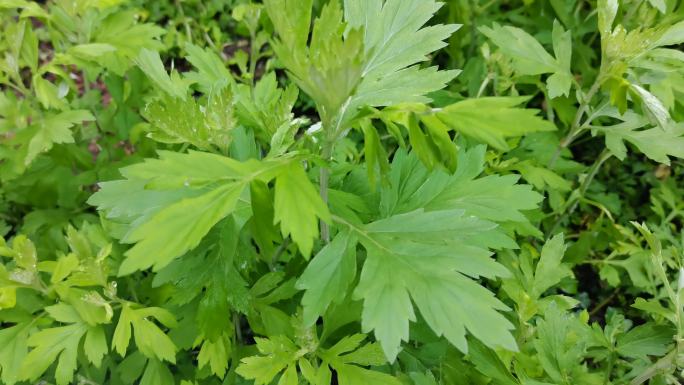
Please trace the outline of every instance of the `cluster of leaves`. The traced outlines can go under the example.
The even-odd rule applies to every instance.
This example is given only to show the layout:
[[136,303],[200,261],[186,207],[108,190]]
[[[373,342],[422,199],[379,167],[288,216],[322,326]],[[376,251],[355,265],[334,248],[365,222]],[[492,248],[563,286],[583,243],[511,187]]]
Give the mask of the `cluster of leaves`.
[[0,15],[6,26],[0,37],[0,384],[214,385],[218,384],[407,385],[680,384],[684,365],[684,91],[684,2],[680,0],[500,0],[439,3],[435,0],[331,0],[197,1],[53,0],[42,4],[24,0],[0,0]]

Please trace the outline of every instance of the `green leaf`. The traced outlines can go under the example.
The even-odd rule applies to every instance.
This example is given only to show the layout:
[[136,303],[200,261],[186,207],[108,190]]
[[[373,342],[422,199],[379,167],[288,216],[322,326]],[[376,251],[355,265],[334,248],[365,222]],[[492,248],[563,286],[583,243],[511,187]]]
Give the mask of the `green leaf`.
[[83,345],[84,351],[89,361],[99,368],[105,355],[108,351],[108,348],[104,330],[101,326],[96,326],[88,329]]
[[352,31],[345,36],[341,10],[338,2],[327,3],[323,8],[319,17],[315,20],[312,31],[310,49],[306,47],[309,24],[298,21],[295,28],[282,21],[291,18],[290,12],[298,12],[308,20],[311,10],[304,11],[303,6],[311,7],[311,1],[303,2],[290,10],[286,8],[277,9],[276,7],[285,5],[283,1],[266,1],[266,8],[274,23],[280,38],[272,43],[274,50],[289,72],[290,76],[300,88],[312,97],[316,104],[322,118],[327,124],[331,124],[340,110],[360,81],[362,61],[362,37],[359,31]]
[[236,111],[241,123],[245,125],[256,132],[257,136],[265,142],[270,142],[273,136],[281,127],[292,125],[293,118],[292,109],[298,97],[298,91],[295,85],[290,85],[284,90],[278,87],[278,82],[274,72],[266,75],[257,82],[253,88],[246,86],[238,86],[236,94]]
[[276,178],[275,186],[274,215],[274,223],[280,223],[283,236],[291,235],[292,239],[299,247],[302,254],[308,259],[312,251],[314,239],[318,237],[318,218],[326,222],[331,222],[330,213],[327,206],[311,183],[302,165],[297,162],[291,162]]
[[649,356],[661,356],[668,352],[670,346],[673,342],[673,330],[669,327],[648,323],[646,324],[637,326],[625,334],[619,335],[617,339],[616,349],[619,354],[626,357],[637,358],[643,358]]
[[658,9],[661,13],[665,14],[667,10],[667,5],[665,1],[666,0],[648,0],[649,3],[654,7]]
[[684,158],[684,124],[672,124],[669,130],[664,130],[659,127],[639,130],[641,128],[649,125],[648,119],[631,111],[621,115],[618,111],[610,108],[605,108],[599,113],[594,114],[594,116],[608,116],[623,121],[611,126],[602,126],[592,125],[591,128],[605,133],[607,148],[617,157],[622,160],[626,157],[627,151],[624,141],[631,143],[645,155],[655,161],[666,164],[670,163],[669,156]]
[[212,90],[203,104],[198,103],[194,98],[182,99],[165,97],[148,105],[143,114],[152,126],[153,131],[148,134],[150,138],[163,143],[188,143],[204,151],[210,151],[218,149],[226,153],[231,141],[231,134],[236,125],[232,107],[233,97],[229,88]]
[[199,368],[202,368],[208,365],[210,368],[212,373],[221,378],[223,378],[227,369],[232,350],[231,340],[228,335],[224,334],[214,341],[206,340],[202,343],[197,359]]
[[438,71],[436,67],[422,68],[413,65],[427,60],[429,54],[446,46],[445,40],[461,26],[436,24],[428,27],[423,27],[443,5],[433,0],[381,1],[345,0],[345,19],[351,28],[363,28],[365,57],[362,73],[362,78],[355,95],[350,103],[349,111],[346,115],[349,119],[357,108],[367,105],[372,106],[389,106],[400,103],[421,102],[430,101],[424,95],[442,88],[452,79],[458,75],[459,71]]
[[613,31],[612,26],[618,11],[619,4],[618,0],[598,0],[598,26],[603,40]]
[[475,277],[505,275],[507,271],[489,258],[489,252],[480,246],[481,240],[470,238],[469,233],[477,233],[494,224],[463,216],[462,210],[428,212],[419,211],[395,216],[366,225],[363,230],[352,227],[357,233],[368,254],[355,295],[364,300],[362,323],[364,332],[374,331],[376,337],[381,343],[388,359],[392,362],[398,353],[400,342],[408,340],[409,321],[416,320],[410,297],[419,308],[424,319],[437,335],[443,335],[460,350],[467,352],[465,337],[466,329],[487,345],[517,350],[515,342],[508,331],[512,326],[497,310],[508,309],[488,291],[464,275]]
[[548,78],[547,81],[549,96],[552,99],[562,95],[569,96],[572,85],[573,76],[571,70],[572,46],[572,38],[571,31],[565,31],[559,21],[555,19],[552,32],[554,54],[559,66],[563,70],[557,71]]
[[571,35],[570,31],[565,31],[559,22],[555,19],[552,35],[555,58],[550,55],[537,40],[522,29],[510,26],[501,26],[495,23],[492,27],[480,27],[480,31],[496,44],[503,53],[512,58],[516,71],[522,75],[538,75],[548,73],[553,73],[547,80],[549,96],[552,99],[562,95],[568,96],[572,85],[572,73],[570,72],[572,49]]
[[[484,169],[485,146],[476,146],[475,148],[459,151],[458,168],[454,174],[450,175],[438,170],[430,172],[420,165],[414,156],[401,154],[395,157],[392,167],[396,170],[391,181],[394,187],[388,190],[383,197],[382,207],[387,207],[385,214],[407,212],[423,207],[429,210],[465,210],[466,215],[473,215],[479,218],[500,223],[510,221],[524,223],[528,221],[522,211],[535,209],[543,198],[528,185],[517,184],[519,178],[514,175],[490,175],[477,178]],[[492,233],[483,233],[491,240],[496,239]]]
[[265,385],[270,383],[277,374],[284,370],[289,366],[294,366],[297,361],[297,352],[298,348],[287,338],[283,336],[276,336],[268,339],[262,338],[255,338],[258,351],[264,356],[254,356],[243,358],[236,372],[244,378],[254,380],[254,385]]
[[497,384],[508,385],[515,385],[520,384],[511,373],[507,366],[495,352],[476,340],[469,340],[469,357],[479,372],[496,381]]
[[[254,160],[241,163],[218,155],[195,152],[184,154],[162,152],[160,160],[151,160],[122,169],[122,174],[128,179],[100,184],[102,189],[88,201],[108,213],[108,217],[118,220],[126,224],[126,232],[122,237],[124,243],[137,243],[125,253],[127,257],[120,267],[119,274],[123,275],[138,270],[153,267],[157,270],[165,266],[175,258],[196,247],[213,226],[233,212],[246,186],[253,180],[269,181],[281,172],[293,160],[287,159],[275,159],[261,162]],[[300,185],[294,186],[295,193],[308,192],[314,189],[307,180],[310,190]],[[299,213],[292,218],[287,218],[286,222],[298,219]],[[300,236],[302,228],[298,228],[294,231]],[[297,178],[296,183],[302,182]]]
[[187,90],[185,86],[178,77],[171,77],[167,74],[158,52],[143,48],[138,55],[135,60],[136,63],[145,74],[163,91],[172,97],[184,100],[186,99]]
[[95,42],[108,44],[116,47],[117,52],[104,54],[103,63],[121,76],[130,65],[130,60],[136,58],[142,50],[162,50],[166,46],[157,39],[167,31],[163,28],[153,24],[148,24],[137,22],[137,17],[136,10],[132,9],[121,9],[112,13],[102,20],[94,34],[93,39]]
[[303,320],[305,326],[312,326],[320,316],[324,314],[330,304],[334,302],[339,303],[346,297],[348,289],[356,274],[356,240],[347,230],[339,234],[315,256],[297,282],[297,288],[306,291],[302,299],[302,304],[304,309]]
[[520,28],[509,26],[504,26],[494,23],[492,27],[480,27],[479,30],[497,45],[502,52],[514,60],[516,70],[521,74],[526,75],[537,75],[547,73],[554,73],[560,68],[559,64],[543,47],[535,38]]
[[560,282],[564,278],[572,275],[570,267],[562,263],[563,256],[566,249],[564,242],[564,235],[560,233],[546,242],[542,249],[540,259],[536,267],[532,289],[532,294],[538,298],[547,290]]
[[73,143],[74,139],[72,133],[69,129],[75,125],[80,124],[85,121],[93,121],[95,119],[91,113],[85,110],[71,110],[47,117],[40,122],[37,127],[38,131],[29,143],[27,153],[24,161],[26,165],[30,164],[38,154],[50,150],[54,144],[63,143]]
[[88,44],[81,44],[70,47],[68,51],[71,55],[88,60],[97,59],[102,55],[106,53],[116,51],[116,47],[109,44],[101,43],[90,43]]
[[13,385],[19,381],[22,376],[20,376],[20,369],[28,353],[28,337],[31,326],[29,321],[24,323],[20,323],[11,327],[6,327],[0,330],[0,378],[4,384]]
[[364,135],[364,154],[368,176],[371,186],[376,187],[376,168],[379,169],[381,176],[385,176],[389,169],[389,164],[388,157],[379,137],[377,130],[373,125],[370,119],[362,119],[359,123]]
[[[348,127],[360,108],[367,106],[388,106],[400,103],[430,101],[424,95],[444,87],[459,72],[453,71],[438,71],[436,67],[422,69],[414,65],[427,59],[427,55],[445,46],[444,41],[459,27],[454,25],[434,25],[426,28],[422,27],[442,5],[434,1],[411,0],[404,2],[375,0],[371,1],[345,0],[344,24],[338,2],[332,2],[325,5],[320,16],[314,23],[310,47],[306,50],[308,32],[306,20],[310,19],[310,1],[296,5],[281,1],[266,1],[266,8],[281,38],[274,43],[274,50],[300,88],[312,97],[316,103],[326,130],[341,131]],[[288,12],[296,12],[303,18],[295,23],[286,21],[292,17]],[[372,23],[367,18],[374,14]]]
[[676,45],[681,44],[684,40],[684,20],[671,26],[661,35],[656,43],[657,46],[663,46]]
[[176,347],[169,337],[154,323],[148,318],[153,317],[168,327],[176,327],[176,322],[175,317],[165,309],[153,307],[138,309],[133,308],[132,304],[126,303],[122,308],[118,323],[112,338],[112,346],[121,356],[125,356],[130,340],[132,327],[135,341],[138,350],[152,361],[157,359],[175,363],[175,357]]
[[484,97],[475,99],[469,99],[447,106],[436,114],[444,123],[453,129],[467,136],[488,144],[500,150],[508,150],[509,146],[505,139],[512,137],[519,137],[532,132],[553,131],[557,128],[551,123],[537,116],[538,110],[514,107],[526,101],[528,97]]
[[636,95],[641,99],[642,103],[649,115],[657,126],[664,130],[668,130],[671,119],[670,115],[667,109],[657,97],[642,87],[636,84],[629,85]]
[[389,385],[398,385],[403,384],[398,379],[388,374],[368,369],[353,365],[342,365],[335,368],[338,376],[338,383],[341,385],[362,385],[366,384]]
[[22,362],[20,371],[22,379],[34,381],[40,377],[53,363],[57,362],[55,373],[55,378],[58,385],[65,385],[70,384],[73,378],[73,374],[77,367],[77,360],[79,343],[88,330],[88,326],[82,322],[70,324],[71,325],[45,329],[31,335],[28,340],[28,345],[34,347],[25,358]]
[[171,384],[175,384],[174,376],[165,364],[157,359],[149,359],[144,373],[140,381],[139,385],[150,385]]
[[265,0],[264,4],[276,31],[278,31],[285,46],[295,49],[294,55],[300,55],[300,50],[304,49],[308,40],[313,0]]
[[584,326],[577,318],[569,314],[565,314],[554,305],[550,305],[545,312],[544,319],[538,322],[537,329],[537,336],[534,343],[541,365],[550,378],[556,383],[569,384],[575,383],[574,378],[579,378],[587,369],[581,364],[587,344]]
[[386,364],[386,360],[380,346],[376,343],[367,343],[360,347],[359,346],[367,336],[361,334],[354,334],[343,338],[330,348],[322,351],[319,354],[323,361],[334,369],[338,376],[338,380],[339,384],[351,385],[372,384],[398,385],[402,383],[395,377],[388,374],[370,369],[363,368],[360,366],[378,366]]
[[280,378],[278,382],[278,385],[297,385],[299,382],[296,366],[294,365],[290,365],[285,371]]
[[153,266],[157,270],[167,265],[170,261],[197,246],[201,240],[214,225],[231,213],[235,209],[237,201],[245,187],[244,183],[237,182],[226,184],[196,197],[183,199],[160,210],[146,222],[131,230],[126,236],[123,241],[127,243],[136,243],[126,254],[127,258],[120,267],[119,274],[124,275]]
[[184,74],[184,76],[196,82],[203,93],[208,94],[213,90],[217,89],[221,89],[229,85],[233,78],[232,75],[223,62],[217,55],[208,49],[203,49],[193,44],[188,44],[184,47],[188,54],[186,58],[197,70],[196,72],[189,72]]

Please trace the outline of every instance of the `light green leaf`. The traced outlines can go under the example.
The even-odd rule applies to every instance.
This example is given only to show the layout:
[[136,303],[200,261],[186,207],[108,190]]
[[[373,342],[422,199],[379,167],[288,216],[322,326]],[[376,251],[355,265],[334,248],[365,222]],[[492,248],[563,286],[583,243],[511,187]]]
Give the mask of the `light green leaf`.
[[507,385],[517,385],[518,382],[504,362],[500,358],[495,351],[485,346],[477,340],[469,340],[469,358],[481,373],[494,380],[496,384]]
[[657,97],[647,90],[636,84],[630,84],[631,88],[639,97],[642,101],[643,105],[650,116],[659,127],[664,130],[668,130],[671,119],[670,115],[667,109]]
[[368,369],[353,365],[340,365],[335,367],[338,377],[338,383],[341,385],[362,385],[366,384],[389,385],[399,385],[403,383],[398,379],[388,374]]
[[543,47],[537,40],[522,29],[510,26],[501,26],[495,23],[492,27],[479,27],[480,31],[496,44],[503,53],[514,60],[516,70],[521,74],[526,75],[537,75],[547,73],[554,73],[561,69],[559,64]]
[[486,143],[500,150],[510,149],[505,139],[511,137],[518,137],[533,132],[557,130],[553,124],[537,116],[538,110],[514,107],[526,101],[527,97],[483,97],[485,98],[470,99],[459,102],[446,107],[436,114],[444,123],[453,129],[465,135]]
[[215,341],[205,340],[202,344],[197,358],[198,362],[198,367],[202,368],[209,365],[212,373],[221,378],[223,378],[227,369],[232,350],[231,341],[230,337],[224,333]]
[[67,52],[74,56],[88,60],[98,59],[104,54],[110,52],[116,51],[116,47],[109,44],[99,43],[89,43],[87,44],[80,44],[69,48]]
[[629,110],[624,114],[619,114],[617,110],[611,109],[606,109],[596,116],[608,116],[623,121],[611,126],[600,126],[592,125],[591,128],[602,132],[606,135],[606,145],[614,155],[620,159],[624,159],[627,153],[627,149],[624,143],[626,141],[632,144],[650,159],[666,164],[670,163],[669,156],[684,158],[684,124],[671,124],[669,130],[664,130],[659,127],[639,130],[641,128],[649,125],[649,120]]
[[619,354],[626,357],[639,358],[643,358],[649,356],[661,356],[668,352],[670,346],[673,342],[674,331],[669,327],[648,323],[635,327],[628,332],[617,337],[616,349]]
[[169,151],[158,151],[159,159],[146,159],[142,162],[120,169],[121,175],[130,180],[145,180],[148,186],[156,190],[187,187],[204,187],[219,180],[235,181],[245,178],[250,172],[257,171],[260,166],[258,162],[252,162],[242,163],[230,158],[205,152],[193,151],[186,153],[180,153]]
[[665,46],[676,45],[681,44],[684,40],[684,20],[683,20],[669,27],[659,38],[656,43],[656,46]]
[[147,357],[151,359],[150,361],[157,359],[175,363],[175,357],[176,347],[169,337],[154,323],[148,318],[153,317],[169,328],[177,326],[175,318],[172,314],[165,310],[160,308],[150,308],[134,309],[132,304],[126,303],[122,308],[119,320],[112,339],[112,346],[121,356],[125,356],[130,340],[132,327],[136,345],[139,351]]
[[[508,330],[512,327],[505,318],[496,311],[508,309],[485,289],[465,276],[488,276],[505,275],[507,271],[489,259],[487,250],[479,247],[480,239],[469,239],[468,232],[479,232],[486,223],[475,219],[462,217],[463,211],[447,211],[425,212],[418,211],[392,217],[369,224],[360,233],[359,239],[369,253],[354,295],[364,300],[362,323],[364,332],[374,331],[388,359],[392,362],[399,351],[400,342],[408,340],[408,321],[416,321],[410,296],[418,307],[424,319],[437,335],[443,335],[460,350],[467,352],[465,333],[466,329],[487,345],[501,347],[511,350],[518,349]],[[394,266],[388,270],[382,266]],[[445,237],[453,234],[455,238]]]
[[215,88],[209,93],[205,103],[199,104],[194,98],[182,99],[165,97],[148,105],[143,114],[152,126],[153,131],[148,134],[150,138],[163,143],[187,143],[205,151],[211,151],[217,149],[226,152],[230,144],[232,132],[236,125],[232,107],[233,97],[230,88],[221,89]]
[[296,50],[295,55],[298,55],[300,50],[304,49],[308,40],[310,23],[311,24],[312,0],[265,0],[264,4],[275,29],[279,34],[285,46],[292,48]]
[[376,168],[379,169],[381,176],[385,176],[389,169],[389,163],[387,154],[381,142],[377,131],[370,119],[362,119],[359,123],[364,135],[364,154],[368,176],[371,185],[374,189],[376,185]]
[[28,353],[28,334],[32,324],[29,322],[24,322],[11,327],[6,327],[0,330],[0,378],[4,384],[13,385],[20,380],[20,369]]
[[339,234],[315,256],[297,282],[297,288],[306,291],[302,299],[302,304],[304,309],[303,321],[306,326],[310,326],[314,324],[319,316],[324,314],[330,304],[334,302],[340,302],[346,297],[348,289],[356,274],[356,240],[347,230]]
[[618,11],[619,4],[618,0],[598,0],[598,26],[603,40],[610,34],[612,30],[612,26]]
[[327,206],[311,183],[302,165],[297,162],[292,162],[276,178],[275,186],[274,217],[274,223],[280,223],[283,236],[291,235],[292,239],[299,247],[302,254],[308,259],[312,251],[314,239],[318,237],[318,218],[328,223],[332,220]]
[[245,187],[244,183],[236,182],[225,184],[197,197],[183,199],[160,210],[147,221],[131,230],[122,241],[129,243],[137,243],[131,249],[126,252],[126,258],[120,267],[119,274],[124,275],[151,267],[157,270],[165,266],[175,258],[197,246],[201,240],[215,224],[227,216],[235,209],[237,201]]
[[47,117],[40,122],[37,127],[37,134],[33,137],[29,143],[27,153],[25,160],[25,165],[29,165],[35,158],[38,154],[50,150],[54,144],[63,143],[74,143],[72,132],[68,129],[83,122],[96,120],[89,111],[83,110],[74,110],[72,111],[67,111]]
[[285,371],[280,378],[278,382],[278,385],[297,385],[299,382],[296,366],[296,365],[293,364],[288,367]]
[[70,384],[73,378],[73,374],[77,367],[77,360],[79,344],[82,338],[88,330],[88,326],[82,322],[71,324],[70,325],[45,329],[31,335],[28,340],[28,345],[34,347],[25,358],[22,362],[20,371],[22,379],[34,381],[40,377],[53,363],[57,362],[55,373],[55,378],[58,385],[65,385]]
[[568,384],[582,382],[577,379],[586,374],[586,367],[582,365],[583,356],[587,345],[584,326],[575,316],[561,311],[555,305],[551,305],[545,310],[544,320],[539,320],[537,328],[537,336],[534,343],[540,363],[548,375],[555,383]]
[[537,264],[532,288],[533,292],[532,294],[538,298],[547,290],[553,286],[559,283],[562,278],[573,275],[570,269],[566,264],[562,263],[563,256],[566,249],[564,241],[564,235],[560,233],[546,242],[542,249],[540,259]]
[[175,383],[174,376],[165,364],[157,359],[149,359],[144,373],[140,381],[139,385],[150,385],[173,384]]
[[460,25],[432,25],[428,27],[423,27],[443,5],[433,0],[381,1],[345,0],[345,19],[351,28],[363,28],[365,57],[361,82],[350,104],[350,118],[356,108],[366,105],[375,106],[390,106],[398,103],[425,102],[429,100],[424,95],[442,88],[452,79],[458,75],[459,71],[438,71],[436,67],[422,69],[413,65],[427,60],[429,54],[446,46],[445,40],[459,29]]
[[665,14],[667,11],[667,5],[665,1],[666,0],[648,0],[649,3],[654,7],[658,9],[661,13]]
[[186,99],[187,90],[184,84],[177,77],[172,79],[167,73],[162,62],[158,52],[143,48],[138,55],[135,60],[136,63],[140,68],[159,88],[170,96],[183,100]]
[[188,72],[183,75],[196,82],[203,93],[208,94],[212,90],[221,89],[229,85],[233,80],[233,76],[221,59],[213,52],[208,49],[203,49],[193,44],[189,43],[185,47],[188,54],[186,58],[197,70],[196,72]]
[[282,336],[267,338],[254,338],[257,344],[257,348],[263,356],[255,356],[247,357],[242,359],[239,366],[235,371],[242,377],[253,380],[255,385],[266,385],[270,383],[276,375],[285,369],[289,366],[295,366],[297,359],[296,353],[298,349],[296,345],[286,337]]
[[103,326],[96,326],[88,329],[85,338],[83,346],[85,354],[90,362],[99,368],[102,362],[104,355],[108,352],[108,348]]
[[[300,88],[313,97],[327,130],[340,131],[346,129],[361,108],[365,106],[385,106],[412,101],[423,102],[430,100],[423,95],[444,87],[458,72],[452,71],[439,71],[435,68],[422,69],[414,65],[427,59],[427,55],[445,46],[444,41],[459,27],[454,25],[436,25],[422,28],[442,5],[433,0],[387,1],[374,1],[346,0],[343,26],[342,13],[337,2],[331,2],[324,6],[320,16],[314,23],[310,47],[306,50],[307,30],[310,11],[305,8],[311,5],[311,1],[295,5],[282,1],[266,1],[266,7],[281,38],[274,43],[274,50]],[[303,18],[295,23],[285,21],[292,17],[288,12],[300,13]],[[367,19],[373,14],[373,21]]]
[[[268,183],[294,160],[286,158],[261,161],[253,160],[242,162],[218,155],[196,152],[184,153],[160,152],[160,160],[150,160],[122,169],[125,180],[102,183],[100,190],[88,201],[107,213],[108,217],[123,224],[123,234],[117,234],[125,243],[137,243],[126,253],[127,257],[120,267],[119,274],[125,274],[153,266],[156,270],[166,265],[175,258],[194,248],[215,224],[233,212],[243,191],[248,184],[255,180]],[[246,202],[242,201],[240,207],[247,208]],[[295,191],[300,192],[301,186],[297,186]]]

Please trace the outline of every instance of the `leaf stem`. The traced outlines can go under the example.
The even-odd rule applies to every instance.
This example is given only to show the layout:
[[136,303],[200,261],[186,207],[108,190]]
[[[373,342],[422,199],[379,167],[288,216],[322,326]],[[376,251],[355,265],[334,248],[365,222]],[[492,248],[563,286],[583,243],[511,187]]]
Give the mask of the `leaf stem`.
[[604,377],[604,381],[603,383],[604,385],[608,385],[610,380],[610,376],[614,366],[616,358],[614,352],[611,352],[609,358]]
[[575,116],[570,130],[568,134],[560,143],[556,151],[549,162],[548,168],[553,168],[561,153],[565,149],[570,146],[579,135],[585,127],[581,125],[581,121],[587,111],[588,111],[590,103],[593,98],[599,90],[604,80],[602,75],[600,73],[599,75],[588,92],[583,98],[583,100]]
[[571,200],[567,203],[571,204],[570,208],[567,210],[556,220],[548,234],[549,235],[553,234],[563,220],[571,215],[577,208],[582,198],[585,194],[601,167],[612,155],[608,149],[604,149],[591,167],[588,174],[584,179],[577,191],[577,195],[571,198]]
[[271,270],[275,272],[275,266],[277,262],[280,257],[290,244],[291,240],[289,237],[284,239],[283,243],[278,247],[271,258],[270,264],[271,266]]
[[250,85],[253,89],[256,81],[256,70],[258,62],[258,52],[256,46],[256,33],[250,29],[250,58],[249,65],[250,81]]
[[[320,168],[319,177],[319,185],[320,195],[325,204],[328,205],[328,192],[330,173],[329,167],[326,165]],[[329,162],[331,160],[334,143],[334,141],[326,139],[323,145],[322,152],[322,156],[325,162]],[[330,241],[330,229],[328,224],[324,221],[320,220],[321,238],[327,245]]]
[[244,341],[243,342],[243,337],[240,322],[240,316],[237,312],[233,312],[233,321],[235,333],[235,338],[238,345],[242,345]]
[[182,23],[184,27],[188,41],[188,42],[192,43],[192,32],[183,8],[181,2],[181,0],[177,0],[174,2],[178,12],[182,19]]

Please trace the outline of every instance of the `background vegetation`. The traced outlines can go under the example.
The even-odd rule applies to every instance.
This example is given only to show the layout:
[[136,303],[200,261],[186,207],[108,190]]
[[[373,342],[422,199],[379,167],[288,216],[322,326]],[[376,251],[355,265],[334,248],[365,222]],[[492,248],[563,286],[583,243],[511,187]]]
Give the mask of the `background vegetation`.
[[0,345],[0,384],[276,384],[280,385],[451,384],[681,384],[684,365],[684,3],[679,0],[464,0],[437,3],[433,0],[206,0],[56,0],[50,1],[0,0]]

